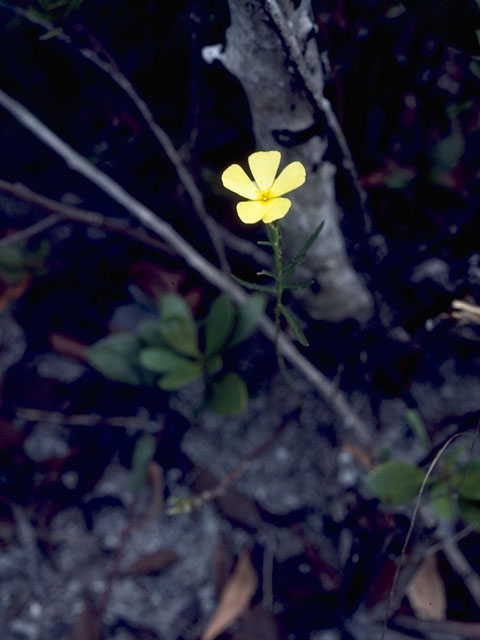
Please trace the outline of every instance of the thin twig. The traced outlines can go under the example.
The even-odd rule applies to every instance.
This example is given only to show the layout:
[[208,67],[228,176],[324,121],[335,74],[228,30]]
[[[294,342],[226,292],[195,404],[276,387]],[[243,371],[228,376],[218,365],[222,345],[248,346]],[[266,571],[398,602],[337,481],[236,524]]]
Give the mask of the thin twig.
[[59,222],[59,218],[58,215],[52,214],[21,230],[9,234],[0,239],[0,247],[10,246],[19,242],[23,242],[47,229]]
[[[229,268],[218,226],[207,212],[202,194],[167,133],[156,121],[148,105],[138,93],[130,81],[119,69],[115,64],[101,59],[95,51],[81,47],[77,49],[83,57],[91,62],[104,73],[129,96],[157,141],[159,142],[165,154],[175,169],[180,181],[191,200],[193,207],[206,229],[219,260],[222,270],[229,274]],[[18,15],[44,29],[48,32],[52,32],[53,25],[32,13],[20,8],[6,5]],[[74,45],[71,38],[62,30],[55,33],[55,38],[69,45]]]
[[[20,183],[11,183],[0,179],[0,192],[8,193],[43,210],[54,214],[25,229],[11,234],[0,240],[0,246],[23,240],[66,218],[92,226],[128,236],[141,243],[160,250],[165,253],[171,253],[169,246],[155,238],[148,235],[142,228],[135,230],[125,221],[119,220],[94,212],[71,206],[37,193]],[[40,223],[51,219],[51,223],[42,228]]]
[[140,416],[125,416],[107,417],[96,414],[66,414],[59,412],[23,407],[15,407],[14,409],[16,418],[30,422],[41,422],[61,425],[94,427],[92,426],[103,425],[141,431],[155,429],[157,432],[161,427],[159,423]]
[[324,95],[322,86],[318,83],[309,69],[301,50],[296,33],[293,28],[292,21],[288,20],[276,0],[265,0],[265,7],[283,42],[293,63],[296,67],[311,101],[316,110],[323,113],[327,124],[336,141],[342,155],[342,165],[350,178],[359,200],[365,223],[367,233],[371,232],[370,225],[370,219],[367,209],[367,199],[366,194],[362,186],[346,139],[329,101]]
[[[210,283],[231,297],[234,302],[243,303],[247,298],[245,291],[207,260],[170,225],[157,216],[110,177],[92,164],[61,139],[42,122],[21,104],[0,90],[0,103],[13,117],[63,159],[70,168],[84,176],[132,214],[146,227],[150,229],[166,242],[189,266],[200,274]],[[344,422],[344,427],[354,430],[360,443],[366,445],[370,443],[369,430],[361,419],[354,411],[343,396],[320,371],[299,352],[288,337],[281,332],[278,342],[279,348],[284,356],[304,375],[317,390],[322,397]],[[260,321],[260,327],[264,334],[273,342],[275,337],[275,325],[269,318],[263,316]]]
[[428,468],[421,485],[417,498],[409,527],[401,552],[400,558],[396,568],[389,595],[383,623],[382,634],[380,640],[384,640],[387,629],[388,616],[389,617],[394,595],[403,563],[417,517],[420,508],[420,504],[428,481],[437,463],[445,451],[456,438],[467,435],[472,436],[472,434],[466,433],[458,433],[451,436],[443,445],[437,453]]

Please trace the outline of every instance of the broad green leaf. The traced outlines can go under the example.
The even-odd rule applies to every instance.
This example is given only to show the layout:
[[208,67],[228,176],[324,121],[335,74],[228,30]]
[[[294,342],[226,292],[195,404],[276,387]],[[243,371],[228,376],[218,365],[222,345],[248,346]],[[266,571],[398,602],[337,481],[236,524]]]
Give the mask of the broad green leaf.
[[248,339],[253,334],[257,327],[259,321],[265,309],[266,303],[266,297],[260,294],[251,294],[243,304],[238,307],[235,326],[228,346],[232,347]]
[[366,481],[367,485],[380,500],[393,504],[401,504],[407,502],[417,496],[424,478],[424,473],[416,467],[399,461],[391,461],[380,465],[366,476]]
[[140,351],[139,356],[139,363],[148,370],[157,373],[170,373],[183,368],[187,365],[193,364],[193,362],[166,347],[156,346],[158,347],[148,347]]
[[242,378],[237,373],[229,373],[221,380],[213,385],[212,394],[208,403],[208,408],[216,413],[223,415],[229,415],[237,413],[241,411],[246,407],[248,399],[248,393],[246,385]]
[[440,483],[432,489],[430,496],[431,502],[434,509],[438,516],[443,519],[448,521],[452,521],[455,515],[456,509],[456,505],[452,498],[450,488],[444,483]]
[[480,500],[480,460],[474,460],[463,470],[453,475],[450,481],[451,486],[456,490],[461,498],[468,500]]
[[202,375],[203,369],[199,362],[187,362],[182,368],[178,368],[158,379],[157,384],[162,390],[167,391],[176,390],[186,385]]
[[146,473],[148,465],[152,460],[156,450],[157,443],[155,437],[150,434],[143,434],[136,442],[132,457],[131,476],[131,481],[134,491],[138,491],[142,488],[146,481]]
[[205,321],[205,352],[207,357],[215,353],[220,352],[231,334],[235,320],[235,308],[229,297],[225,294],[221,294],[213,302]]
[[138,328],[138,334],[141,340],[146,343],[150,345],[164,345],[164,341],[161,334],[160,328],[160,324],[159,320],[149,320],[141,323]]
[[248,289],[266,293],[270,293],[274,294],[276,289],[272,286],[266,285],[260,285],[246,281],[232,274],[232,278],[239,284]]
[[294,258],[288,262],[283,271],[283,277],[285,282],[288,283],[293,274],[296,267],[305,257],[307,253],[312,246],[316,240],[324,225],[324,221],[322,221],[308,239],[304,245]]
[[141,374],[137,364],[137,360],[140,344],[137,338],[133,335],[129,333],[118,333],[109,336],[95,343],[86,350],[86,358],[90,365],[106,377],[119,382],[137,385],[141,383]]
[[428,434],[425,425],[421,416],[417,409],[408,409],[406,413],[406,419],[409,426],[418,441],[424,448],[429,449],[430,447],[430,442]]
[[308,341],[304,334],[299,322],[291,310],[287,307],[281,304],[280,309],[283,316],[284,316],[293,332],[295,337],[301,345],[305,346],[309,346]]
[[159,331],[164,342],[180,353],[196,357],[199,356],[197,328],[190,308],[184,299],[180,296],[172,292],[168,292],[162,296],[159,303],[161,319]]
[[458,504],[461,516],[466,525],[469,525],[473,527],[477,530],[480,530],[480,502],[476,502],[464,500],[459,500]]

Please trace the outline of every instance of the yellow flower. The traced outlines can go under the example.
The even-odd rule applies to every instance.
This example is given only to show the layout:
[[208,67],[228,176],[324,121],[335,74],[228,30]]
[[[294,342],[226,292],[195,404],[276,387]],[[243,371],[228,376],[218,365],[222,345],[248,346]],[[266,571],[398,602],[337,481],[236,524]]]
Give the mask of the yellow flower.
[[251,154],[248,158],[248,162],[254,181],[250,179],[244,170],[237,163],[230,166],[222,173],[222,182],[224,187],[249,200],[237,203],[237,213],[243,223],[252,224],[261,220],[265,223],[270,223],[285,216],[291,205],[291,200],[280,196],[299,187],[305,182],[306,172],[302,163],[297,161],[287,165],[275,179],[280,162],[281,154],[277,151],[262,151]]

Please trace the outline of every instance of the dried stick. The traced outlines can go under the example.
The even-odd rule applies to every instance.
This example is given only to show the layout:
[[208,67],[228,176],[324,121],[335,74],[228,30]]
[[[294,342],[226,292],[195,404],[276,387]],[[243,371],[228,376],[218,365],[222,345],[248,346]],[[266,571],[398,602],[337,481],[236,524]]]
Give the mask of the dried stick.
[[98,213],[71,206],[46,197],[31,190],[21,183],[11,183],[0,179],[0,192],[8,193],[53,214],[23,230],[8,235],[0,240],[0,246],[8,245],[28,238],[59,222],[65,218],[80,222],[88,225],[128,236],[139,242],[157,249],[163,252],[172,253],[168,245],[161,241],[146,234],[143,229],[137,230],[130,227],[127,222],[104,216]]
[[[210,239],[219,259],[222,270],[229,274],[230,270],[226,257],[219,227],[207,212],[202,194],[167,133],[156,121],[147,103],[143,100],[127,77],[112,63],[101,59],[96,52],[85,48],[78,48],[80,54],[109,76],[111,80],[127,94],[136,107],[155,138],[160,144],[165,154],[175,169],[180,181],[191,200],[194,209],[208,232]],[[53,25],[35,15],[20,8],[7,5],[15,13],[49,32],[53,30]],[[72,40],[63,30],[56,33],[54,37],[69,45],[74,44]]]
[[[152,230],[186,261],[188,265],[200,274],[210,283],[231,297],[234,302],[241,303],[248,299],[245,291],[207,260],[170,225],[157,216],[110,177],[92,164],[62,140],[42,122],[21,104],[0,90],[0,103],[14,118],[63,159],[69,168],[79,173],[96,185],[139,220],[144,226]],[[343,394],[317,369],[296,348],[288,337],[281,332],[278,341],[278,345],[281,352],[310,382],[334,411],[342,418],[345,427],[354,430],[360,443],[367,445],[371,442],[368,428],[350,406]],[[269,339],[275,341],[275,324],[264,315],[260,321],[260,328]]]
[[[31,237],[38,234],[54,225],[58,223],[59,219],[58,215],[52,214],[27,227],[27,228],[9,234],[0,239],[0,247],[9,246],[27,240]],[[0,182],[0,191],[1,187],[1,179]]]
[[[265,7],[268,14],[279,34],[282,41],[304,84],[306,90],[313,105],[319,112],[323,113],[328,126],[335,139],[342,154],[342,165],[350,177],[359,200],[366,226],[366,231],[370,233],[370,224],[366,204],[367,200],[365,192],[360,182],[352,156],[343,132],[330,104],[329,100],[324,97],[322,84],[317,81],[308,67],[301,50],[297,35],[293,28],[292,21],[287,18],[276,0],[265,0]],[[302,6],[297,11],[305,10]]]

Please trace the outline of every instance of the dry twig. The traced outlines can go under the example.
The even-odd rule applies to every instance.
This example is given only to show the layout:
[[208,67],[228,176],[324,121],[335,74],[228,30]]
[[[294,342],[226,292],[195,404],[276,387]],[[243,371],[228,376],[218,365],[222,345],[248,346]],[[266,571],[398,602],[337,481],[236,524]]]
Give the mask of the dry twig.
[[[170,225],[157,216],[153,212],[127,192],[124,188],[78,153],[21,104],[0,89],[0,103],[15,119],[60,156],[72,170],[76,171],[85,177],[127,210],[146,227],[154,232],[163,240],[196,271],[212,284],[229,295],[235,303],[242,303],[247,299],[247,295],[242,288],[209,262]],[[341,392],[306,358],[299,352],[291,341],[285,334],[281,333],[278,342],[280,353],[307,378],[321,396],[344,422],[344,427],[352,429],[360,443],[368,445],[370,441],[369,431],[363,421],[353,410]],[[264,315],[260,321],[260,329],[271,341],[275,340],[275,324]]]

